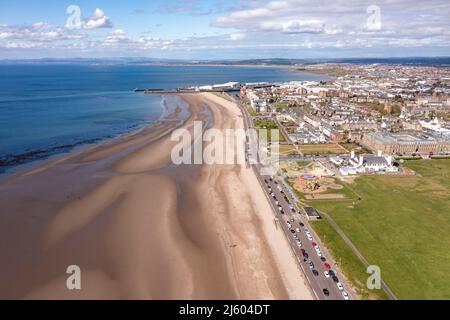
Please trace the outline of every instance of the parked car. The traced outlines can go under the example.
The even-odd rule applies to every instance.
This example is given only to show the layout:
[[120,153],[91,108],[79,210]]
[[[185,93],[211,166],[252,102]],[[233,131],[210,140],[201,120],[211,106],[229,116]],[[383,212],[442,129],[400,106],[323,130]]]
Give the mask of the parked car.
[[319,272],[316,270],[312,270],[313,275],[315,276],[319,276]]
[[330,294],[329,290],[327,289],[323,289],[323,292],[325,296],[329,296]]
[[339,280],[337,276],[332,276],[332,278],[335,283],[339,283]]
[[343,285],[339,282],[335,284],[337,285],[337,286],[340,291],[343,291],[344,289]]
[[324,271],[324,274],[326,278],[330,278],[330,276],[329,271]]
[[342,296],[343,296],[345,300],[350,300],[350,299],[349,295],[345,292],[342,292]]

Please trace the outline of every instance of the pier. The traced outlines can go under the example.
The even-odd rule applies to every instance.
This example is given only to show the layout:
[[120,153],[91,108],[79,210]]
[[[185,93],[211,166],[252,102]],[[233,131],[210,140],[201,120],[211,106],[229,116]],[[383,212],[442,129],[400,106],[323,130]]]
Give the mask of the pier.
[[274,83],[261,83],[243,84],[234,82],[221,85],[210,85],[194,87],[181,87],[173,89],[139,88],[134,89],[134,92],[142,92],[145,94],[165,94],[186,93],[215,92],[223,93],[226,92],[239,92],[243,87],[255,89],[262,88],[269,88],[278,85]]

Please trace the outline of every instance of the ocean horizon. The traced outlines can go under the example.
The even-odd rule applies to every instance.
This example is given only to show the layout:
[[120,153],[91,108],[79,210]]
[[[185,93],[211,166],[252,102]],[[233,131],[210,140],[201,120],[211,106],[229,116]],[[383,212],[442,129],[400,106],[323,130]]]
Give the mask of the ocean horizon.
[[290,72],[285,69],[265,67],[199,66],[146,66],[124,65],[50,64],[0,64],[0,172],[38,160],[42,160],[54,155],[68,152],[76,147],[94,143],[126,133],[153,122],[160,118],[163,112],[161,95],[147,95],[133,92],[134,88],[174,89],[178,87],[223,83],[231,81],[242,82],[277,82],[311,80],[323,80],[325,76],[315,74]]

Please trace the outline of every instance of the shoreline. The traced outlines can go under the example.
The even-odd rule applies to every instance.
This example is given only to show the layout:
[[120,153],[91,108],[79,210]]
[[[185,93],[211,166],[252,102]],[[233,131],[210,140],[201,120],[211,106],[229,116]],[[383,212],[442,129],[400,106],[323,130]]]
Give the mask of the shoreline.
[[[48,162],[57,161],[71,154],[84,151],[91,148],[120,139],[125,138],[130,135],[138,134],[143,130],[148,130],[162,122],[166,121],[166,118],[171,116],[171,115],[175,110],[170,111],[170,106],[165,105],[165,94],[161,94],[161,99],[160,106],[162,110],[161,115],[156,119],[148,122],[131,125],[125,130],[122,132],[106,136],[64,145],[60,145],[42,150],[38,148],[25,153],[10,155],[16,158],[27,156],[28,153],[45,153],[45,155],[38,157],[29,156],[29,160],[21,162],[17,159],[18,164],[8,165],[3,165],[4,161],[0,161],[0,182],[6,177],[11,175],[18,174],[24,171],[31,170],[37,167],[46,165]],[[65,151],[58,152],[53,150],[59,150],[61,149],[68,149]]]
[[[158,127],[146,128],[78,151],[0,180],[0,200],[4,209],[0,219],[0,253],[8,262],[0,276],[0,298],[51,299],[291,299],[311,299],[310,292],[300,281],[302,277],[285,241],[281,241],[273,223],[270,208],[252,170],[239,165],[182,165],[174,167],[170,159],[170,149],[175,143],[170,140],[170,133],[176,128],[184,128],[192,133],[194,120],[207,121],[212,116],[214,129],[243,128],[243,121],[238,107],[216,96],[208,94],[182,95],[191,115],[183,121],[177,118],[182,107]],[[83,291],[68,291],[65,287],[67,265],[79,265],[82,271]]]

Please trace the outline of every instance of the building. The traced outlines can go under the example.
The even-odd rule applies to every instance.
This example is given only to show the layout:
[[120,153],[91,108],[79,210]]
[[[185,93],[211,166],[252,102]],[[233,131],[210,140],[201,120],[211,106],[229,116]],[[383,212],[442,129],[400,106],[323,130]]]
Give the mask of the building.
[[342,165],[344,161],[345,160],[338,156],[334,156],[330,157],[330,162],[331,162],[337,166],[338,166]]
[[393,154],[410,154],[417,153],[415,154],[445,153],[450,152],[450,142],[448,139],[435,136],[429,134],[408,132],[398,133],[382,133],[378,132],[376,133],[365,133],[363,137],[362,142],[365,146],[373,150],[380,150],[384,153]]
[[420,125],[425,129],[426,129],[440,133],[446,134],[450,134],[450,129],[443,127],[437,118],[432,120],[423,120],[419,121]]
[[321,219],[321,217],[317,210],[311,207],[304,207],[304,210],[309,220],[317,220]]

